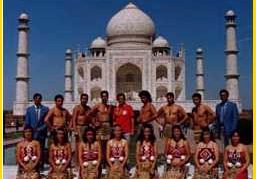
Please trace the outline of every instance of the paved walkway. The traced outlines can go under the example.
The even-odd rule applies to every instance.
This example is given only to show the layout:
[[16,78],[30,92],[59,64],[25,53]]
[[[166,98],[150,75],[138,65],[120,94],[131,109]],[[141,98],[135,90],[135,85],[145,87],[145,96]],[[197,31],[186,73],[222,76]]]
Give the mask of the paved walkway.
[[4,140],[3,146],[6,147],[11,146],[9,145],[14,145],[15,143],[15,145],[22,140],[23,140],[22,136],[21,138],[12,139],[8,140]]

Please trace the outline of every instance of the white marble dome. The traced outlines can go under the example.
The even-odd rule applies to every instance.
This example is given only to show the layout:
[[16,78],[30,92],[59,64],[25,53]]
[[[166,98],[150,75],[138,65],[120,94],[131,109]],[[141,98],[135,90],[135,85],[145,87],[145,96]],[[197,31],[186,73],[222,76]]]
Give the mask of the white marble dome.
[[112,17],[107,26],[106,32],[108,37],[118,36],[125,35],[136,35],[153,36],[155,33],[155,27],[153,22],[150,17],[143,12],[138,7],[131,3],[129,3],[126,7],[121,10],[116,14]]
[[105,48],[106,46],[106,41],[100,37],[98,37],[94,40],[93,41],[91,44],[91,48]]
[[160,36],[156,38],[153,43],[153,47],[164,47],[167,48],[165,47],[169,48],[169,44],[167,40],[161,36]]
[[20,17],[19,15],[19,19],[24,20],[29,20],[29,18],[28,14],[24,13],[21,13]]
[[66,54],[71,54],[72,52],[72,50],[71,49],[67,49],[66,52]]
[[226,12],[226,16],[235,16],[235,14],[233,10],[230,10]]
[[198,53],[202,53],[203,51],[203,49],[201,48],[197,48],[196,52]]

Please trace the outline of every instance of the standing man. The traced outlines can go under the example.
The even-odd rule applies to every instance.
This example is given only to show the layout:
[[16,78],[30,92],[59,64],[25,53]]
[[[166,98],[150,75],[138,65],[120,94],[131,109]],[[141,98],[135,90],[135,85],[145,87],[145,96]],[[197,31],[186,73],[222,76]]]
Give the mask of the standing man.
[[138,131],[140,135],[140,131],[141,132],[144,125],[150,123],[154,128],[154,132],[157,138],[159,138],[158,123],[157,125],[154,121],[157,117],[157,113],[156,109],[152,103],[152,100],[151,95],[148,91],[144,90],[142,90],[139,94],[139,96],[143,105],[141,108],[138,120],[139,126]]
[[45,118],[45,122],[50,131],[51,131],[55,130],[59,128],[63,128],[66,130],[70,130],[72,127],[71,117],[72,117],[70,113],[69,113],[67,109],[63,108],[63,104],[64,98],[62,95],[58,94],[57,96],[56,94],[54,101],[55,99],[55,107],[54,107],[51,109],[50,110]]
[[239,114],[238,109],[236,103],[234,103],[228,100],[229,94],[229,93],[227,90],[223,89],[219,91],[219,95],[221,100],[221,103],[217,104],[216,108],[217,128],[219,138],[220,138],[222,134],[224,138],[224,146],[226,147],[229,143],[229,139],[232,133],[237,129],[237,125],[239,118]]
[[192,110],[193,122],[193,126],[195,141],[197,144],[199,141],[199,139],[201,134],[201,130],[208,127],[210,123],[211,124],[214,121],[215,117],[214,113],[210,107],[205,104],[202,104],[201,101],[201,94],[197,93],[195,93],[192,95],[192,99],[195,106]]
[[128,142],[130,138],[130,136],[134,134],[134,114],[133,109],[130,105],[126,103],[126,98],[124,93],[119,93],[117,96],[118,106],[114,108],[113,119],[114,125],[116,124],[120,125],[124,134],[124,138],[125,137]]
[[[170,92],[169,91],[166,95],[167,100],[167,104],[163,106],[158,110],[157,115],[157,122],[163,126],[164,130],[164,136],[167,137],[171,137],[172,126],[175,125],[180,125],[184,123],[187,118],[187,115],[184,109],[179,105],[175,104],[174,99],[174,93]],[[159,119],[162,115],[164,119],[163,125],[162,123]]]
[[73,118],[72,116],[73,129],[77,135],[77,140],[75,141],[79,142],[81,141],[85,130],[88,128],[90,123],[91,123],[91,119],[88,115],[91,109],[87,104],[88,102],[88,94],[83,93],[83,94],[80,95],[80,104],[75,106],[73,110]]
[[38,141],[40,144],[41,154],[41,158],[39,163],[40,165],[40,170],[42,171],[44,168],[44,161],[45,155],[44,157],[45,142],[47,135],[47,127],[44,121],[47,114],[49,110],[48,107],[45,106],[41,104],[42,99],[42,95],[38,93],[36,93],[33,95],[34,105],[31,106],[27,108],[25,118],[25,127],[28,126],[32,127],[33,133],[33,139]]
[[74,132],[75,136],[75,151],[74,149],[76,161],[76,166],[79,166],[78,151],[77,152],[79,142],[83,141],[83,138],[85,130],[88,128],[90,123],[91,123],[91,119],[88,115],[91,109],[87,104],[88,100],[88,94],[82,93],[80,96],[80,104],[75,106],[73,110],[72,119],[72,128]]
[[103,90],[100,94],[101,98],[101,103],[95,105],[92,109],[89,114],[90,117],[94,117],[95,118],[94,125],[96,129],[97,137],[98,140],[100,140],[102,148],[102,162],[103,168],[105,168],[107,163],[106,162],[106,150],[107,142],[110,138],[112,130],[112,125],[113,119],[112,121],[114,107],[113,105],[109,105],[108,102],[108,98],[109,96],[108,91]]
[[108,104],[108,98],[109,96],[108,91],[104,91],[101,91],[101,103],[95,105],[92,109],[89,114],[90,117],[94,117],[95,118],[94,125],[97,129],[97,137],[101,140],[108,140],[110,139],[112,123],[113,121],[112,119],[114,106]]

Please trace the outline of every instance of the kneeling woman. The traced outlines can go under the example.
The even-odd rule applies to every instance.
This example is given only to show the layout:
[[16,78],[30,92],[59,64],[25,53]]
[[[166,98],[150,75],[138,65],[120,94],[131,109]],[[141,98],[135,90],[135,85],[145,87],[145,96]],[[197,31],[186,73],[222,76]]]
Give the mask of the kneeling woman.
[[16,155],[16,160],[19,168],[17,176],[17,179],[36,179],[40,178],[38,170],[38,165],[40,158],[40,145],[38,141],[32,139],[32,128],[28,126],[26,127],[25,127],[23,132],[24,138],[25,139],[17,144]]
[[67,170],[70,165],[71,159],[71,146],[69,142],[68,144],[68,139],[66,131],[62,128],[60,128],[53,132],[53,144],[51,144],[49,151],[49,161],[51,168],[49,172],[49,179],[67,179],[69,176],[68,170]]
[[80,142],[78,146],[78,158],[80,169],[80,178],[83,179],[97,179],[99,174],[99,168],[101,161],[101,147],[98,141],[96,141],[96,133],[94,129],[92,128],[87,128],[84,133],[83,136],[83,141]]
[[247,168],[249,165],[249,155],[247,147],[241,143],[240,142],[240,136],[238,132],[236,130],[231,136],[231,145],[228,145],[225,150],[224,155],[224,170],[225,168],[224,178],[229,179],[247,179],[248,177],[248,173]]
[[153,132],[153,127],[151,124],[147,124],[143,126],[143,129],[140,134],[137,142],[136,151],[137,172],[137,178],[142,179],[150,179],[154,177],[155,175],[155,168],[157,156],[157,151],[156,147],[154,131]]
[[165,152],[167,165],[166,172],[164,176],[165,179],[183,179],[185,176],[185,165],[188,161],[190,157],[190,152],[189,145],[183,134],[181,129],[180,126],[176,125],[172,127],[172,136],[171,140],[170,138],[166,140],[165,148]]
[[217,166],[219,158],[219,152],[218,145],[215,143],[213,135],[209,130],[210,129],[206,128],[202,130],[200,141],[198,145],[197,146],[195,156],[196,171],[194,177],[194,179],[210,179],[217,178],[218,176]]
[[125,167],[128,157],[128,144],[127,140],[123,139],[122,136],[122,129],[120,125],[115,125],[114,127],[114,131],[113,138],[107,142],[107,161],[110,168],[109,173],[109,179],[120,179],[125,177]]

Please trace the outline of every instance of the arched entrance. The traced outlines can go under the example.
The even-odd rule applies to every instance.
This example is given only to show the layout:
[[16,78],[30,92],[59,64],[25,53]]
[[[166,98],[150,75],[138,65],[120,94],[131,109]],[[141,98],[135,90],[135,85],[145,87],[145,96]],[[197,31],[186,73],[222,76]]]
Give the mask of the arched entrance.
[[127,100],[136,100],[138,97],[138,93],[142,88],[142,73],[139,67],[133,64],[129,63],[128,63],[126,64],[125,64],[120,67],[119,68],[116,73],[116,93],[125,93],[127,97]]
[[100,96],[101,88],[99,87],[93,87],[91,90],[91,101],[98,102],[100,101]]
[[91,70],[91,81],[97,80],[101,78],[102,78],[102,71],[100,67],[98,66],[94,66]]
[[157,101],[161,101],[165,100],[165,97],[168,91],[166,87],[164,86],[159,86],[158,88],[157,86],[156,93],[156,99]]

